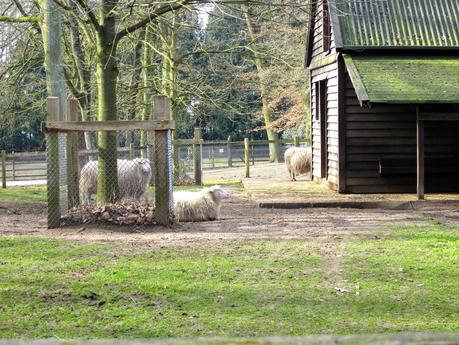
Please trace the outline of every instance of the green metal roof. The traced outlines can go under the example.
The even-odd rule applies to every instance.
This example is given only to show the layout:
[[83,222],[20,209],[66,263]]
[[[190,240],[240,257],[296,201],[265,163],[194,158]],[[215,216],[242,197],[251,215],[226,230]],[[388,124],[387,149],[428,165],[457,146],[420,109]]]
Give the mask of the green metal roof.
[[459,5],[458,0],[329,0],[330,13],[335,35],[335,39],[337,48],[351,49],[386,48],[459,48]]
[[344,58],[346,66],[359,100],[361,104],[366,103],[394,103],[398,104],[407,103],[415,104],[428,103],[459,103],[459,59],[454,57],[405,57],[383,56],[355,56],[345,55]]

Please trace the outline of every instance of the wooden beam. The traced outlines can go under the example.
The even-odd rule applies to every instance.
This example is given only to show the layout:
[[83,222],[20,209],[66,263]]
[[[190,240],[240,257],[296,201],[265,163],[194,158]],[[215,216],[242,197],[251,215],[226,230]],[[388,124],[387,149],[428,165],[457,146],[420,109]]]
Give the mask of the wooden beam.
[[425,137],[424,128],[424,121],[420,119],[419,108],[417,108],[417,196],[418,200],[424,200],[425,192],[425,175],[424,171],[425,163],[424,141]]
[[[69,132],[67,136],[67,167],[68,207],[70,208],[78,206],[80,204],[79,195],[79,168],[78,145],[78,133],[74,132]],[[68,102],[68,117],[70,121],[77,121],[79,113],[78,109],[78,101],[75,99],[70,99]]]
[[423,112],[419,114],[419,119],[423,121],[459,121],[459,113],[443,113],[427,112]]
[[320,178],[328,178],[328,130],[327,125],[328,121],[327,106],[327,80],[319,81],[319,95],[315,95],[319,98],[319,104],[318,104],[320,127],[320,155],[321,153],[320,162],[321,162],[320,169]]
[[[60,226],[60,178],[59,174],[60,170],[59,153],[59,141],[57,132],[50,133],[47,133],[46,145],[47,145],[47,205],[48,214],[47,216],[48,228],[56,228]],[[56,122],[59,118],[60,111],[59,98],[57,97],[48,97],[47,102],[47,119],[51,122]]]
[[154,118],[160,120],[172,120],[171,109],[170,101],[168,97],[164,96],[161,96],[157,95],[158,96],[153,96],[153,98]]
[[346,99],[345,90],[346,90],[345,81],[346,76],[344,60],[341,54],[338,59],[338,98],[338,166],[338,193],[346,193],[346,128],[346,112],[345,97]]
[[72,121],[68,122],[56,121],[50,121],[46,122],[44,127],[46,131],[57,131],[64,132],[81,131],[85,132],[98,131],[129,131],[142,130],[146,131],[175,129],[175,121],[169,120],[162,120],[138,121],[131,120],[127,121],[119,120],[109,120],[107,121],[96,121],[92,122]]

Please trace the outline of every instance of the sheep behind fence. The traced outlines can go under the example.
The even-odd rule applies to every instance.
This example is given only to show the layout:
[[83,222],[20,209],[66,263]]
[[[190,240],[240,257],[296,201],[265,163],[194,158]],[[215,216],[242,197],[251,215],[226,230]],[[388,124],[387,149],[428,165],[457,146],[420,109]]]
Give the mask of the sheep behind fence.
[[[137,200],[144,194],[149,184],[152,174],[150,162],[148,159],[137,158],[133,160],[125,160],[119,159],[117,160],[118,172],[118,184],[121,198],[127,198]],[[89,161],[82,169],[80,175],[80,190],[82,194],[82,203],[86,205],[90,203],[90,199],[92,194],[96,193],[97,187],[98,161]]]

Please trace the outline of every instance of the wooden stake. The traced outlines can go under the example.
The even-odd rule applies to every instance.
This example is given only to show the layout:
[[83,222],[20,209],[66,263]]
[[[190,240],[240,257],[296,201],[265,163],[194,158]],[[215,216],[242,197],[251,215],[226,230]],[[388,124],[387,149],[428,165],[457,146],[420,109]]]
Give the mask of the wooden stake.
[[193,161],[194,171],[195,181],[196,185],[202,185],[202,154],[201,133],[201,129],[199,128],[195,128],[194,131],[193,157]]
[[[78,145],[78,132],[68,132],[67,137],[67,173],[68,195],[68,207],[70,208],[78,206],[80,204],[79,195],[79,168]],[[69,121],[78,121],[78,101],[75,99],[71,99],[68,104],[69,116]]]
[[227,155],[228,163],[228,167],[232,167],[232,159],[231,142],[231,136],[228,136],[227,142],[228,140],[227,147]]
[[6,158],[7,160],[6,152],[4,149],[2,152],[2,188],[5,189],[6,187]]
[[244,153],[245,171],[245,177],[248,178],[250,177],[250,168],[249,149],[249,140],[248,138],[244,138]]
[[299,147],[300,145],[300,141],[298,136],[294,136],[294,145],[295,147]]
[[[60,191],[59,164],[59,147],[58,132],[47,132],[47,193],[48,211],[48,215],[47,219],[48,223],[48,228],[55,228],[60,226],[60,200],[59,195]],[[59,97],[48,97],[47,102],[47,114],[48,121],[57,121],[59,118]]]
[[[154,158],[155,162],[154,166],[155,178],[155,221],[161,225],[168,226],[172,223],[173,215],[173,183],[172,150],[172,131],[169,129],[154,130]],[[158,120],[171,120],[170,101],[167,97],[161,96],[153,96],[154,112],[154,118]]]

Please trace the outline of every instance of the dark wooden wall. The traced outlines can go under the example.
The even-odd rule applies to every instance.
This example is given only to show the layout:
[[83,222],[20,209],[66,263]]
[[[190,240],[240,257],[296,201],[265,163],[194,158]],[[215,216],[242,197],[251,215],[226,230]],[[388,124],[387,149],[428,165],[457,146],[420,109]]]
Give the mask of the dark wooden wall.
[[[333,31],[331,27],[330,51],[323,52],[323,28],[322,1],[318,1],[315,10],[311,52],[311,65],[315,67],[311,71],[311,143],[313,151],[313,176],[316,180],[321,177],[321,129],[317,114],[316,103],[317,97],[315,83],[326,80],[326,96],[327,178],[331,188],[350,193],[416,193],[416,107],[412,105],[374,105],[370,108],[360,106],[352,84],[347,74],[339,81],[338,64]],[[459,192],[459,121],[451,122],[426,122],[425,128],[426,142],[426,156],[426,192]],[[380,172],[380,162],[385,166],[399,167],[402,173]],[[429,108],[428,112],[445,111],[435,106]],[[341,119],[338,123],[338,114]],[[340,104],[342,108],[339,115]],[[339,160],[341,154],[341,166]]]
[[[327,90],[326,94],[327,104],[326,108],[327,116],[326,126],[327,132],[327,150],[328,164],[327,180],[331,183],[332,188],[336,188],[338,183],[338,80],[337,63],[335,62],[328,65],[315,69],[311,71],[311,79],[312,83],[311,88],[311,142],[313,150],[313,176],[319,179],[321,170],[321,144],[320,121],[316,120],[317,109],[316,108],[316,92],[315,83],[322,80],[326,80],[327,86]],[[312,49],[312,64],[324,58],[335,56],[336,52],[333,31],[331,28],[330,50],[326,52],[323,51],[323,20],[321,3],[319,2],[316,7],[316,12],[314,26],[314,31]]]
[[[350,193],[391,193],[416,192],[416,109],[414,105],[386,105],[380,104],[374,105],[370,108],[360,106],[350,79],[346,75],[345,100],[345,110],[346,182],[346,191]],[[459,177],[459,122],[432,121],[425,123],[426,151],[426,192],[455,192],[459,190],[457,181]],[[380,174],[379,161],[391,163],[403,172],[388,174]]]

